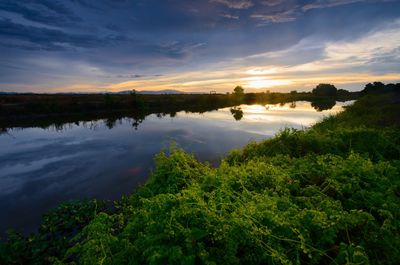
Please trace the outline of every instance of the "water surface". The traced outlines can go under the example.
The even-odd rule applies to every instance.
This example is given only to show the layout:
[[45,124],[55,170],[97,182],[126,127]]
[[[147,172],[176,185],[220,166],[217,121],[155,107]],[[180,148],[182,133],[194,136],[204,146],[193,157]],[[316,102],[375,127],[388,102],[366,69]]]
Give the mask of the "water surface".
[[24,233],[32,232],[38,226],[42,214],[66,200],[87,198],[118,199],[121,195],[130,193],[140,184],[145,182],[148,175],[153,166],[153,158],[162,148],[166,148],[173,142],[187,151],[195,154],[198,159],[217,165],[222,157],[231,149],[242,147],[251,141],[258,141],[271,137],[284,127],[302,128],[307,127],[322,119],[322,117],[341,111],[346,103],[339,103],[329,110],[317,112],[307,101],[280,105],[244,105],[203,113],[192,113],[178,112],[174,117],[154,114],[148,116],[141,123],[129,118],[123,118],[117,121],[101,120],[71,123],[47,128],[10,128],[0,136],[0,235],[6,230],[12,228]]

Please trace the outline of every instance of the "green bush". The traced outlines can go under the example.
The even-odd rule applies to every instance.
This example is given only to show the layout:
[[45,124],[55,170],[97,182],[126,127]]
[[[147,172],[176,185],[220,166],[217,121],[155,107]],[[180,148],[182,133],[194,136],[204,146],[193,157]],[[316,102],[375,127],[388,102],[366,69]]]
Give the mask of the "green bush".
[[[191,165],[192,157],[174,148],[169,157],[162,153],[153,176],[185,176],[189,168],[207,169],[202,176],[189,180],[186,185],[179,187],[173,182],[164,182],[163,191],[159,190],[159,181],[150,181],[144,189],[161,191],[153,195],[132,195],[132,209],[121,229],[113,229],[121,226],[121,214],[108,215],[100,214],[81,233],[81,242],[72,248],[71,252],[78,256],[83,264],[171,264],[327,264],[359,262],[378,264],[395,264],[400,262],[400,228],[398,207],[400,203],[398,192],[400,181],[398,163],[382,162],[374,163],[354,152],[345,158],[331,154],[321,155],[312,154],[299,158],[279,155],[272,157],[258,158],[233,166],[225,162],[217,169],[210,169],[203,165]],[[186,162],[177,162],[177,156]]]
[[97,214],[106,210],[105,202],[97,200],[89,201],[73,201],[62,203],[60,206],[44,215],[40,226],[38,232],[27,237],[23,237],[14,231],[10,231],[6,242],[0,243],[0,264],[51,264],[59,258],[64,256],[68,248],[72,246],[72,238],[76,236]]
[[[68,204],[45,216],[38,234],[25,238],[11,232],[7,242],[0,244],[0,264],[246,264],[400,264],[400,151],[399,128],[396,122],[399,107],[386,96],[366,96],[337,116],[328,118],[308,130],[285,129],[274,138],[258,143],[251,143],[241,150],[232,151],[219,167],[213,168],[174,146],[156,156],[156,167],[147,183],[133,194],[114,203],[113,209],[106,209],[104,203],[97,202]],[[366,121],[372,121],[368,127]]]

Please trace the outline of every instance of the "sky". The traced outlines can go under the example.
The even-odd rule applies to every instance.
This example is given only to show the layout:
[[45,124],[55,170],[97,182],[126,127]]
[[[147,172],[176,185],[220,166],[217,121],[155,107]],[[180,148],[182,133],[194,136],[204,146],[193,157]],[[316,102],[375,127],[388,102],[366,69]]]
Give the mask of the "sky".
[[0,91],[51,93],[62,92],[96,92],[132,90],[157,90],[172,89],[189,92],[230,92],[237,85],[242,85],[246,91],[308,91],[320,83],[330,83],[339,88],[351,90],[361,90],[366,83],[376,81],[391,83],[400,82],[400,0],[134,0],[0,0]]

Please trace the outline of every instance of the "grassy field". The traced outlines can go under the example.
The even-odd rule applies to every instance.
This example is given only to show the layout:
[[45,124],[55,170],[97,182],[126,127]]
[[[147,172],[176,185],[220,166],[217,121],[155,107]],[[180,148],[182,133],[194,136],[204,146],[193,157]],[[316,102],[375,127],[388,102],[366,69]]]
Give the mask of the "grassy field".
[[146,184],[131,195],[113,203],[111,208],[101,201],[75,202],[65,203],[45,216],[38,233],[25,238],[12,231],[6,241],[0,245],[0,264],[400,264],[400,95],[399,90],[387,89],[382,92],[368,93],[337,116],[327,118],[311,128],[304,130],[285,129],[273,138],[259,143],[253,143],[240,150],[233,150],[218,168],[213,168],[176,147],[162,152],[155,158],[157,167]]

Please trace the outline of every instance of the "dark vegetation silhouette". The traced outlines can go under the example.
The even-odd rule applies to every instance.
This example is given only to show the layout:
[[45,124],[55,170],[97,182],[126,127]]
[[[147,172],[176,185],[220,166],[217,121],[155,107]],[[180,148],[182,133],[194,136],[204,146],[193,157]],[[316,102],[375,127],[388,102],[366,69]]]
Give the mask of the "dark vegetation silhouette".
[[336,101],[331,99],[318,99],[320,100],[315,100],[311,101],[311,106],[316,110],[320,112],[326,110],[332,109],[336,104]]
[[240,121],[243,117],[244,114],[242,109],[239,107],[233,107],[235,108],[231,108],[230,111],[232,115],[236,121]]
[[391,93],[397,93],[400,91],[400,87],[399,83],[395,84],[388,84],[386,85],[381,82],[374,82],[372,83],[368,83],[365,87],[361,92],[363,95],[374,94]]
[[8,238],[0,244],[0,264],[362,264],[400,264],[400,118],[400,84],[387,85],[379,89],[373,84],[363,91],[364,95],[340,114],[326,118],[321,122],[306,130],[284,129],[274,137],[258,143],[251,143],[239,150],[233,150],[216,169],[173,146],[155,157],[156,168],[145,185],[130,195],[112,203],[113,207],[107,207],[105,203],[98,200],[66,203],[45,215],[37,233],[24,237],[15,232],[10,232]]
[[[15,127],[26,127],[35,126],[44,127],[54,124],[59,124],[71,122],[104,119],[116,120],[125,117],[133,118],[138,121],[137,125],[148,115],[152,114],[175,115],[178,111],[196,112],[201,113],[227,107],[231,107],[243,104],[281,104],[299,101],[311,101],[317,110],[325,110],[328,105],[326,102],[343,101],[355,99],[360,96],[360,92],[343,92],[334,96],[323,96],[308,92],[284,93],[244,93],[243,87],[237,86],[232,94],[176,94],[154,95],[139,94],[132,90],[130,94],[121,95],[117,94],[85,94],[81,95],[49,94],[24,94],[0,95],[0,128]],[[326,107],[318,107],[322,105]]]
[[242,96],[244,94],[244,90],[242,86],[236,86],[234,89],[234,94],[237,96]]
[[317,96],[326,97],[335,97],[337,94],[337,89],[334,85],[328,84],[318,84],[312,91],[313,94]]

